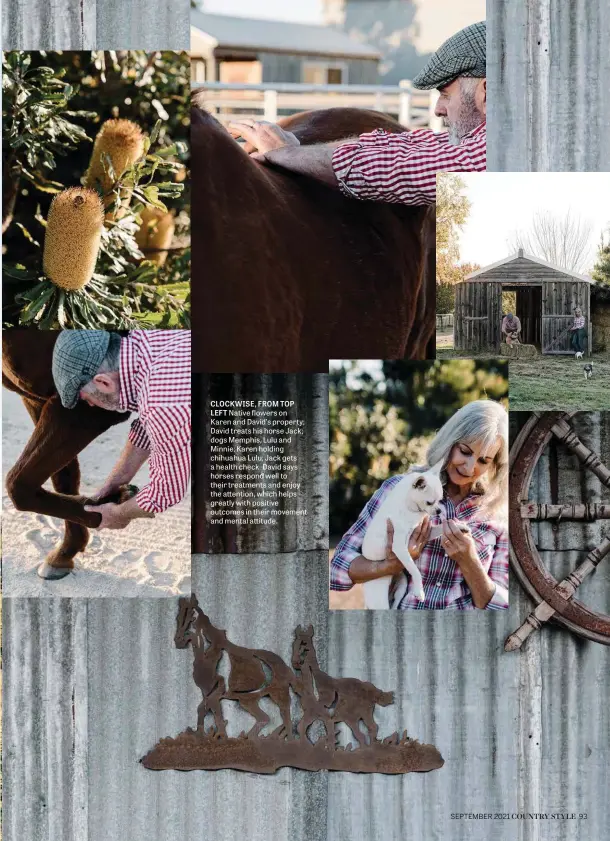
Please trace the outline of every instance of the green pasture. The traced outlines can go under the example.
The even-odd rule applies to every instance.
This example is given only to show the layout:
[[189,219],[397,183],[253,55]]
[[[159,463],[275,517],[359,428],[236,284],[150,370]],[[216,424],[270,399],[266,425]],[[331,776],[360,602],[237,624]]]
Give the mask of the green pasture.
[[[510,359],[509,364],[509,404],[512,411],[557,410],[610,410],[610,354],[600,354],[578,361],[572,356],[549,356],[541,355],[533,359],[523,360]],[[462,356],[454,352],[452,332],[437,332],[436,355],[438,359],[448,359]],[[585,380],[583,366],[590,361],[593,366],[593,378]],[[485,358],[491,355],[487,353],[463,355],[467,358]]]

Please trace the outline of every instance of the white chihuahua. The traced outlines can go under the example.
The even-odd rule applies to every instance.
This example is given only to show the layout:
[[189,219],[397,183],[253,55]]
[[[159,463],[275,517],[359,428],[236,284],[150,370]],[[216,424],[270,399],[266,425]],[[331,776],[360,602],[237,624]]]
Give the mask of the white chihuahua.
[[[426,514],[431,515],[441,513],[441,502],[444,491],[439,477],[443,462],[439,462],[425,472],[408,473],[390,491],[375,514],[365,533],[362,548],[363,557],[373,561],[382,561],[386,558],[387,535],[387,519],[391,521],[394,528],[392,549],[411,577],[411,584],[402,576],[395,593],[394,604],[398,605],[407,590],[414,593],[422,603],[425,599],[421,573],[409,553],[408,545],[411,534]],[[364,583],[365,607],[371,609],[389,609],[389,592],[392,576],[385,576]]]

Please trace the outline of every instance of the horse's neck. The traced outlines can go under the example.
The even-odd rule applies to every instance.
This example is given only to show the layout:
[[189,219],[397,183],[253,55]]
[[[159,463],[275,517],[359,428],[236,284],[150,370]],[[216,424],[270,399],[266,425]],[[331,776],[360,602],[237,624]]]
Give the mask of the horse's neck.
[[311,648],[308,653],[304,665],[309,671],[311,676],[312,684],[315,683],[321,686],[325,684],[328,681],[329,677],[320,667],[315,649]]
[[218,208],[243,205],[244,198],[243,189],[252,187],[267,178],[264,168],[254,163],[229,133],[208,115],[204,115],[204,121],[192,128],[191,135],[193,154],[192,178],[196,184],[196,196],[199,201],[208,203],[213,202]]

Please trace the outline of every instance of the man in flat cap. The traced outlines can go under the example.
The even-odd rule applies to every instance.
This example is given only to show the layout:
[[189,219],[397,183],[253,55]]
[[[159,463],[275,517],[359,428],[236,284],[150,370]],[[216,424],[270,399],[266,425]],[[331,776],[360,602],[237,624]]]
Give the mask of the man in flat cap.
[[191,428],[191,355],[190,330],[135,330],[125,336],[105,331],[65,330],[60,333],[53,350],[52,374],[62,404],[67,408],[74,408],[79,400],[108,410],[138,412],[138,418],[133,421],[125,448],[103,486],[96,494],[97,500],[111,495],[130,482],[145,462],[149,463],[149,483],[134,496],[121,504],[110,503],[85,507],[87,511],[99,512],[102,518],[98,528],[122,529],[133,519],[153,516],[178,503],[186,492],[190,474]]
[[312,177],[338,188],[347,196],[356,199],[425,206],[436,201],[436,172],[485,171],[486,164],[486,23],[480,22],[467,27],[448,39],[437,51],[413,82],[414,87],[426,90],[437,88],[441,93],[434,113],[443,118],[448,132],[436,133],[428,129],[395,134],[379,129],[352,139],[333,143],[301,146],[295,135],[270,122],[246,120],[231,123],[229,129],[234,136],[244,138],[255,148],[255,158]]

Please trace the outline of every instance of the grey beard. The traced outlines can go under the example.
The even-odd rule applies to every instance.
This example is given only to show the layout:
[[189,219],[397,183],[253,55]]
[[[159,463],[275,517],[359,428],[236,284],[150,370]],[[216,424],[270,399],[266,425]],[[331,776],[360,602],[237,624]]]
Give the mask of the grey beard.
[[91,393],[94,396],[102,403],[99,407],[110,411],[119,411],[119,397],[113,397],[102,392],[95,387]]
[[449,144],[458,145],[465,136],[480,125],[483,119],[475,104],[474,97],[467,97],[464,100],[460,109],[457,120],[453,122],[447,122]]

